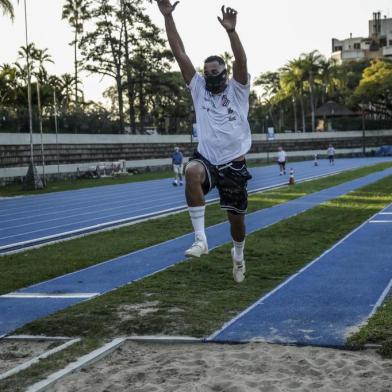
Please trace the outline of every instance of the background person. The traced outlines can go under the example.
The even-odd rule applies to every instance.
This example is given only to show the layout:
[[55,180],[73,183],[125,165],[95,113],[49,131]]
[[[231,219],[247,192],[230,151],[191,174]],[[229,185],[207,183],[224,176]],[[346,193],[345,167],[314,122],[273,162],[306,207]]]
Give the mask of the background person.
[[171,4],[169,0],[156,0],[165,20],[165,26],[169,44],[192,95],[198,126],[198,146],[194,156],[188,164],[185,171],[186,181],[185,193],[191,219],[195,233],[195,240],[191,247],[185,252],[186,256],[198,257],[209,252],[205,230],[205,204],[204,195],[216,186],[219,192],[221,208],[227,210],[233,244],[231,255],[233,263],[233,276],[236,282],[243,282],[245,271],[244,249],[245,243],[245,215],[247,208],[247,182],[251,177],[246,167],[245,156],[251,146],[251,133],[247,118],[249,109],[250,79],[247,69],[246,55],[236,30],[237,13],[234,9],[221,6],[222,16],[217,18],[226,31],[234,54],[233,78],[228,80],[227,71],[224,60],[218,56],[211,56],[206,59],[204,65],[204,77],[197,73],[185,50],[183,43],[177,31],[172,14],[178,3]]
[[175,179],[174,177],[173,185],[176,186],[179,184],[181,187],[183,184],[182,178],[183,168],[183,155],[179,148],[180,147],[175,147],[175,148],[174,152],[172,156],[172,160],[173,170],[175,174]]
[[329,144],[329,146],[327,150],[327,153],[330,165],[334,165],[334,162],[335,150],[332,144]]
[[279,147],[278,150],[277,161],[279,166],[280,174],[281,175],[286,175],[286,169],[287,155],[285,151],[284,151],[282,147]]

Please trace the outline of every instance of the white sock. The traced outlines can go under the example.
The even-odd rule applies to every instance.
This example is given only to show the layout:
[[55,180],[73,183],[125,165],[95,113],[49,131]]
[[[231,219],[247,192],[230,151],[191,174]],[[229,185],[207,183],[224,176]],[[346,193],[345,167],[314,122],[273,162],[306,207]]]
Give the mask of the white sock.
[[243,260],[244,256],[244,254],[245,240],[241,242],[237,242],[233,240],[234,250],[234,256],[237,261]]
[[191,219],[195,234],[195,237],[202,237],[205,242],[206,242],[205,226],[205,206],[200,206],[198,207],[188,207],[188,209]]

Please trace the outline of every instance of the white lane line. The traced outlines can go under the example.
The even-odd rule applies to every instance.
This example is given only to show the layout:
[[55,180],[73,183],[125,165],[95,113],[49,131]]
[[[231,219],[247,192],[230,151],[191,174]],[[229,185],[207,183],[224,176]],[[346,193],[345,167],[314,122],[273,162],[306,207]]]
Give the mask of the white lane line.
[[[32,215],[27,215],[21,208],[17,214],[13,213],[8,214],[12,219],[2,219],[2,223],[6,223],[23,220],[28,221],[33,218],[38,217],[51,216],[55,215],[56,219],[64,219],[63,215],[58,217],[58,211],[62,210],[64,215],[81,210],[91,210],[94,206],[95,212],[108,210],[107,207],[118,208],[125,206],[132,205],[132,207],[139,206],[145,206],[148,201],[155,202],[152,204],[156,205],[156,195],[161,193],[157,192],[150,197],[143,195],[143,201],[135,201],[135,198],[131,196],[127,196],[123,198],[114,198],[110,200],[102,198],[96,203],[89,201],[83,203],[73,204],[68,206],[57,204],[52,207],[44,208],[35,208],[32,214],[31,212],[31,207],[27,210]],[[160,198],[160,202],[171,200],[177,201],[179,197],[183,198],[183,193],[179,194],[172,193]],[[149,193],[147,189],[145,193]]]
[[[57,222],[67,220],[71,218],[85,216],[83,217],[92,216],[95,220],[100,218],[99,214],[115,211],[119,209],[123,211],[127,209],[132,204],[130,212],[136,212],[141,211],[147,208],[151,208],[152,206],[145,207],[141,210],[134,210],[135,206],[140,205],[144,207],[145,203],[132,203],[128,200],[126,203],[120,204],[112,204],[110,207],[112,208],[103,208],[100,204],[95,211],[91,211],[91,205],[88,212],[82,212],[71,214],[73,212],[77,210],[67,210],[63,215],[59,215],[55,213],[38,215],[34,215],[17,219],[5,221],[3,223],[22,220],[23,221],[13,226],[8,224],[4,229],[0,228],[0,232],[3,231],[10,231],[18,228],[30,226],[34,226],[38,224],[42,224],[52,222]],[[184,198],[181,194],[181,201],[179,197],[171,197],[161,198],[159,202],[165,201],[169,201],[169,203],[159,204],[163,206],[168,205],[179,202],[183,202]],[[55,215],[55,217],[51,219],[47,218],[43,220],[38,220],[36,219],[32,222],[30,222],[33,218],[45,216],[46,215]],[[157,205],[156,201],[153,205]],[[87,211],[84,207],[83,211]]]
[[45,299],[49,298],[60,299],[86,298],[92,298],[96,296],[100,295],[100,293],[65,293],[61,294],[47,293],[34,293],[16,292],[7,294],[1,295],[0,298],[27,299]]
[[386,297],[392,288],[392,278],[391,280],[382,293],[378,300],[374,306],[372,311],[369,316],[369,318],[372,316],[381,305],[384,301]]
[[379,214],[381,215],[392,215],[392,212],[383,212],[381,213]]
[[[56,233],[48,236],[40,237],[16,243],[13,243],[2,246],[0,246],[0,251],[4,249],[26,245],[30,243],[34,243],[38,241],[45,241],[63,236],[68,236],[79,233],[93,230],[95,231],[106,226],[110,226],[119,225],[126,222],[139,220],[156,215],[165,214],[174,211],[187,209],[186,205],[180,206],[164,210],[154,212],[142,215],[133,216],[126,218],[113,221],[109,221],[91,226],[83,227],[69,231],[61,232]],[[10,238],[38,232],[42,231],[46,231],[49,229],[43,229],[16,235],[7,237],[5,238]],[[62,227],[71,226],[76,224],[76,223],[65,225],[50,228],[54,229]],[[82,224],[83,222],[77,222]]]
[[392,223],[392,220],[373,220],[368,223],[378,223],[376,224],[381,223]]

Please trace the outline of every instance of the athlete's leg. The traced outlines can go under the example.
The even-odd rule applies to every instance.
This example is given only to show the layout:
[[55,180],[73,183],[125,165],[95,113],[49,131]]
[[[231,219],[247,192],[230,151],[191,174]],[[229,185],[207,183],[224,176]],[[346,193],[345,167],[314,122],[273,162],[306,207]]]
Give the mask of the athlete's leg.
[[206,179],[206,172],[204,166],[200,162],[196,161],[191,161],[187,166],[185,172],[186,183],[185,190],[185,194],[187,202],[188,207],[197,207],[205,205],[203,188],[202,186]]
[[228,218],[230,223],[230,227],[232,239],[236,242],[243,242],[245,239],[245,215],[243,214],[236,214],[230,211],[227,211]]
[[195,241],[191,248],[187,249],[184,255],[189,256],[199,257],[203,254],[208,253],[208,248],[205,230],[205,205],[203,185],[206,179],[206,171],[203,165],[200,162],[194,161],[188,164],[185,171],[186,184],[185,187],[185,193],[189,212],[195,234]]
[[234,279],[237,283],[241,283],[245,278],[245,272],[246,272],[244,256],[245,238],[246,233],[245,224],[245,214],[236,214],[228,211],[228,217],[230,224],[231,234],[233,241],[233,247],[231,251],[233,262],[233,275]]

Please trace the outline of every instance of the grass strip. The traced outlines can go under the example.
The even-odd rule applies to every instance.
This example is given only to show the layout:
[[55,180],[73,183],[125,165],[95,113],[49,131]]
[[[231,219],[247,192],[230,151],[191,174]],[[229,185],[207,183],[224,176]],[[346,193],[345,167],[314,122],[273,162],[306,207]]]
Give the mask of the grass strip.
[[380,344],[382,348],[378,351],[385,357],[392,358],[392,293],[390,293],[383,305],[379,309],[366,325],[361,328],[360,331],[348,339],[348,345],[354,348],[361,348],[366,344]]
[[[0,294],[8,293],[12,291],[96,264],[179,236],[193,231],[187,211],[170,216],[84,237],[23,252],[0,257]],[[390,167],[392,163],[383,163],[351,171],[313,181],[303,183],[292,186],[252,195],[249,201],[249,213],[294,199]],[[206,222],[207,226],[226,221],[226,214],[216,205],[207,205]]]
[[[246,255],[248,272],[246,281],[240,285],[234,283],[231,274],[230,245],[226,245],[198,260],[185,262],[160,273],[97,298],[72,307],[21,328],[17,333],[76,336],[83,336],[83,343],[68,352],[60,353],[14,378],[0,382],[0,390],[19,391],[66,364],[113,337],[136,334],[140,335],[159,334],[175,335],[206,336],[219,328],[226,322],[322,253],[360,224],[392,201],[392,176],[378,182],[314,208],[302,214],[259,231],[247,237]],[[390,315],[382,317],[385,321],[377,336],[377,343],[384,343],[382,353],[392,358],[392,350],[388,349],[388,337],[392,328],[392,301],[388,301],[381,311]],[[282,188],[278,193],[290,191]],[[367,338],[365,334],[362,345]]]

